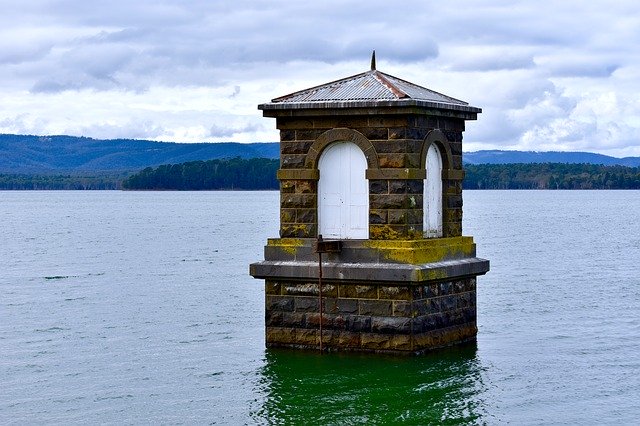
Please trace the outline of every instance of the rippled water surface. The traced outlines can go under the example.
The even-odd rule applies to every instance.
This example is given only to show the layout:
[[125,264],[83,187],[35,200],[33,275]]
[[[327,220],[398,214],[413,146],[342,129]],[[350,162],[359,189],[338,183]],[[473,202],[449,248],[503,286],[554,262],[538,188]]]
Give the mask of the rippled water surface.
[[261,258],[265,240],[278,234],[278,194],[274,192],[0,192],[0,424],[48,423],[169,424],[395,424],[496,424],[635,424],[640,416],[640,191],[466,191],[464,234],[475,236],[479,256],[491,259],[491,271],[478,279],[478,343],[414,358],[264,350],[263,283],[248,276],[248,264]]

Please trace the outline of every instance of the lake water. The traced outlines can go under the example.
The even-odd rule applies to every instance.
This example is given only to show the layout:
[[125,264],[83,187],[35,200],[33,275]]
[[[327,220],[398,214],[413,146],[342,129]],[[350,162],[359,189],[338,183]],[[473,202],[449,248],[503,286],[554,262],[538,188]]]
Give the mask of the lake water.
[[0,192],[0,424],[157,424],[504,424],[637,424],[640,414],[640,191],[465,191],[464,235],[474,235],[480,257],[491,259],[491,272],[478,278],[478,343],[414,358],[264,350],[263,282],[248,276],[248,264],[261,259],[266,238],[278,236],[278,192],[33,192]]

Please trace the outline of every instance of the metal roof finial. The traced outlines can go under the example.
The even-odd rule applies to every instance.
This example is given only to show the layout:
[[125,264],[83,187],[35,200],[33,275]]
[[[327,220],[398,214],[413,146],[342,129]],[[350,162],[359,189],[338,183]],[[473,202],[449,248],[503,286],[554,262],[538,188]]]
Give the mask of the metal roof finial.
[[372,54],[371,61],[371,71],[376,70],[376,64],[375,51],[374,49]]

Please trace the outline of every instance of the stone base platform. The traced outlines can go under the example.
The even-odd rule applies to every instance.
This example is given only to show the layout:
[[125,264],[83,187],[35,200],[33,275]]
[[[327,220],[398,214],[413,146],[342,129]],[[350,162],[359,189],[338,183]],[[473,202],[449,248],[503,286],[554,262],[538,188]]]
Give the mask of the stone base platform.
[[[337,350],[413,354],[476,339],[476,277],[489,271],[489,261],[475,257],[475,247],[470,236],[429,240],[377,241],[372,248],[372,241],[345,241],[341,253],[323,254],[323,276],[322,345],[325,350]],[[311,349],[320,349],[320,309],[317,254],[313,252],[313,240],[271,239],[265,249],[265,261],[251,264],[251,276],[266,279],[266,347],[289,347]]]

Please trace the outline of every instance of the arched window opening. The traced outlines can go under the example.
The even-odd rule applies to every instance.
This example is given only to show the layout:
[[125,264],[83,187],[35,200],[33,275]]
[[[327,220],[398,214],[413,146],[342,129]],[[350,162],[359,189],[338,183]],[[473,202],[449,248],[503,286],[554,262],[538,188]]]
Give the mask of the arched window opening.
[[337,142],[328,146],[322,153],[318,162],[318,166],[320,178],[318,184],[318,232],[323,238],[346,239],[368,239],[368,217],[369,213],[368,184],[365,174],[367,166],[366,159],[363,152],[356,144],[349,142]]
[[442,237],[443,233],[443,217],[442,194],[443,190],[442,183],[442,159],[440,151],[434,142],[427,150],[425,165],[426,169],[426,179],[424,180],[423,201],[424,205],[423,218],[423,224],[424,236],[427,238],[435,238]]

